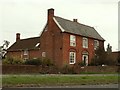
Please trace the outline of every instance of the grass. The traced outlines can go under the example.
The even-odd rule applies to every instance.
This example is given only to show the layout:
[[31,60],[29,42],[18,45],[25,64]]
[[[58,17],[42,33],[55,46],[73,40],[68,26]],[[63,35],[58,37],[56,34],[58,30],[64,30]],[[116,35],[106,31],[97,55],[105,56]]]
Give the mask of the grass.
[[109,84],[114,83],[112,84],[118,83],[118,76],[116,75],[106,76],[108,75],[104,76],[89,76],[73,75],[4,75],[2,79],[3,88],[4,87],[16,87],[14,86],[21,87],[25,87],[23,86],[27,87],[25,86],[29,87],[34,86],[32,87],[49,86],[58,86],[73,85],[89,85],[104,84]]

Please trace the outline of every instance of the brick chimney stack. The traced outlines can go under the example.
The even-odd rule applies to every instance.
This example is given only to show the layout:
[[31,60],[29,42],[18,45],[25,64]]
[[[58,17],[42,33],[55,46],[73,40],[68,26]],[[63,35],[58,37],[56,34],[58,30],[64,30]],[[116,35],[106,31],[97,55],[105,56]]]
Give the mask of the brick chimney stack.
[[16,41],[19,41],[20,39],[20,33],[16,33]]
[[48,30],[52,30],[53,23],[54,21],[53,22],[54,13],[54,9],[52,8],[50,9],[48,9]]
[[75,22],[79,21],[77,19],[73,19],[74,23]]
[[48,22],[52,17],[53,19],[54,13],[54,9],[52,8],[50,9],[48,9]]

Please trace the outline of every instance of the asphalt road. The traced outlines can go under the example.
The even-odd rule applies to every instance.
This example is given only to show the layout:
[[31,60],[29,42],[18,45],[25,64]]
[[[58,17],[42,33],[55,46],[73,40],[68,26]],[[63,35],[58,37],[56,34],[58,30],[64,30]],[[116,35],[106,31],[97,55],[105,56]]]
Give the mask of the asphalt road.
[[120,90],[120,89],[118,89],[118,84],[110,84],[108,85],[87,85],[73,86],[57,86],[53,87],[55,86],[49,87],[50,86],[40,87],[24,87],[10,88],[3,88],[2,90]]
[[34,89],[32,88],[36,89],[49,88],[49,89],[54,88],[87,88],[85,89],[89,88],[94,89],[95,88],[99,89],[100,88],[107,88],[105,89],[109,88],[110,89],[115,88],[119,88],[119,85],[117,84],[107,84],[105,85],[83,85],[69,86],[50,86],[36,87],[13,87],[10,89],[15,88],[20,89],[25,88],[27,90],[29,88]]

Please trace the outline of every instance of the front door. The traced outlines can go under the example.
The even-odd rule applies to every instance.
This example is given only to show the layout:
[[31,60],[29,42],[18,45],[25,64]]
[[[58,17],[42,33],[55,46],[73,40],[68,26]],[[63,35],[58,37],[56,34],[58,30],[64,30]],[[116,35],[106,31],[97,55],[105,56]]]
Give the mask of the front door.
[[85,66],[88,66],[88,55],[83,55],[82,58],[82,60]]

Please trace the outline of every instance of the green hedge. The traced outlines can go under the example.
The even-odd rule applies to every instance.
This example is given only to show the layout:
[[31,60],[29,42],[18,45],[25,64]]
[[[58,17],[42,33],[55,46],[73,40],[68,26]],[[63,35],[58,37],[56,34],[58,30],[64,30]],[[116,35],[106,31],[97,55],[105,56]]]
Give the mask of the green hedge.
[[7,57],[9,58],[7,58],[3,60],[3,64],[9,64],[16,65],[14,64],[22,65],[20,64],[27,65],[36,65],[49,66],[53,66],[54,65],[50,59],[46,58],[38,58],[34,59],[22,60],[22,59]]

